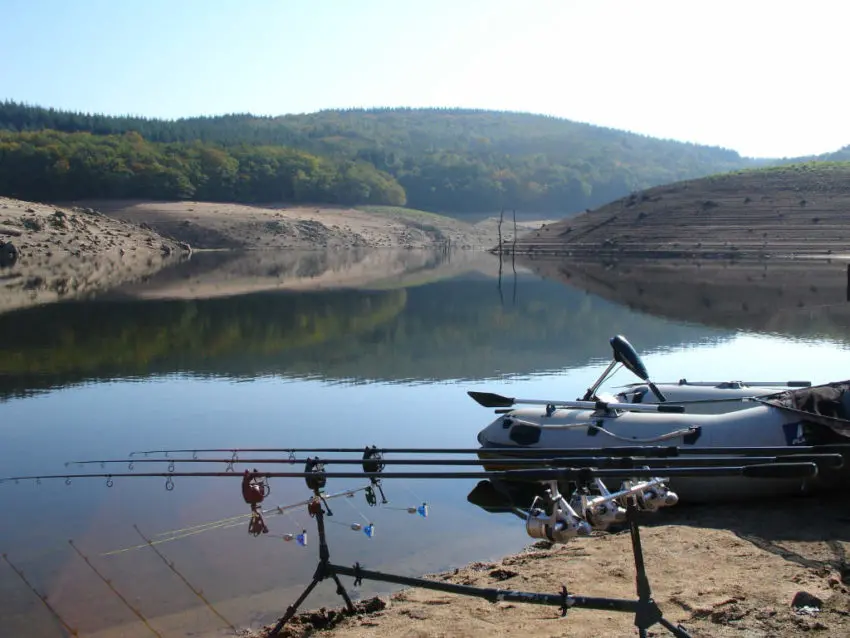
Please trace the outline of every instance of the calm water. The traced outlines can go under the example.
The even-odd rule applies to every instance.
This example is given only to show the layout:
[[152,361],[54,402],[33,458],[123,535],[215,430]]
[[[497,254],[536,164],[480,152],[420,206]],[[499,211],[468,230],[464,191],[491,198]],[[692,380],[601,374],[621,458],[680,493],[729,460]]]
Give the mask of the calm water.
[[[819,324],[830,328],[814,335],[807,329],[809,308],[799,308],[796,320],[756,328],[732,329],[728,320],[687,323],[634,310],[574,287],[507,268],[499,287],[496,266],[448,269],[443,258],[417,260],[416,276],[359,288],[265,292],[214,298],[139,299],[144,287],[92,301],[48,306],[0,316],[0,475],[76,472],[63,463],[82,459],[121,459],[134,450],[199,447],[434,446],[475,447],[475,436],[494,416],[466,397],[467,389],[564,399],[577,398],[609,362],[609,337],[623,333],[640,351],[654,380],[807,379],[815,383],[849,377],[847,302],[829,292],[818,306]],[[169,493],[162,479],[117,479],[110,489],[101,478],[0,484],[0,547],[81,635],[142,636],[150,633],[69,547],[69,538],[113,584],[164,636],[214,635],[223,625],[148,548],[103,555],[141,542],[133,523],[149,536],[245,513],[237,480],[178,478]],[[530,543],[518,519],[486,513],[465,499],[477,481],[387,481],[385,488],[393,508],[369,508],[362,495],[330,502],[335,514],[329,528],[332,559],[407,574],[433,572],[470,561],[492,559]],[[158,545],[181,573],[239,627],[258,626],[276,619],[310,579],[317,559],[314,530],[304,511],[269,518],[270,537],[251,538],[245,521]],[[0,565],[0,635],[61,636],[62,628],[7,565]],[[309,496],[302,481],[277,479],[267,503],[284,505]],[[338,601],[327,581],[308,598],[307,608]],[[313,535],[306,549],[273,537],[305,528]],[[353,522],[375,523],[375,538],[348,529]],[[330,480],[329,491],[360,487],[362,480]],[[403,511],[424,501],[431,506],[427,519]],[[177,462],[176,470],[223,470],[225,464],[194,466]],[[633,382],[627,372],[619,372],[614,383]],[[384,589],[366,584],[361,595]],[[134,469],[166,471],[164,464]],[[321,264],[305,277],[321,276]],[[127,471],[121,464],[105,471]]]

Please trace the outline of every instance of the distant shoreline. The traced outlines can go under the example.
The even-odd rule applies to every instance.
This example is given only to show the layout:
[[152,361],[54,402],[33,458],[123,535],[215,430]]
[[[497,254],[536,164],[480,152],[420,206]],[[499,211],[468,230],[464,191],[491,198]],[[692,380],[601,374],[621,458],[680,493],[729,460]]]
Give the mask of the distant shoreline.
[[[484,254],[498,239],[498,218],[489,218],[474,224],[436,214],[396,207],[371,206],[357,208],[227,204],[213,202],[126,200],[85,200],[58,205],[0,198],[0,238],[13,243],[20,255],[16,264],[0,269],[5,288],[0,298],[0,312],[63,300],[83,298],[122,286],[143,290],[145,281],[161,270],[191,258],[192,254],[237,251],[255,256],[235,261],[229,271],[221,271],[224,280],[187,281],[183,291],[171,287],[169,294],[185,297],[242,293],[293,285],[293,270],[308,251],[336,254],[327,264],[358,264],[356,271],[343,272],[334,266],[311,283],[321,287],[379,280],[402,274],[418,258],[395,255],[409,251],[460,251]],[[310,288],[313,267],[304,262],[301,288]],[[367,251],[381,253],[370,260],[352,259],[344,255]],[[517,222],[519,233],[538,228],[543,222]],[[513,236],[513,222],[503,224],[503,236]]]
[[502,252],[550,258],[593,258],[607,260],[626,258],[672,259],[792,259],[804,255],[831,258],[847,254],[850,243],[850,162],[837,163],[812,163],[758,170],[741,171],[655,187],[617,200],[590,212],[583,213],[520,236],[514,248],[513,241],[501,244]]

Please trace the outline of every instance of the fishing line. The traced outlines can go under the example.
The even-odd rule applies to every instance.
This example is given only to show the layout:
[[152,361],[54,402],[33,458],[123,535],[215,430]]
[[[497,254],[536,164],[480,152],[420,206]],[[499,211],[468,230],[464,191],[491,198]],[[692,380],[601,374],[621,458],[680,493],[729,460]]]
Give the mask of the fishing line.
[[3,553],[2,557],[18,576],[27,586],[41,601],[68,634],[72,636],[79,636],[78,631],[69,625],[52,605],[48,601],[46,595],[40,593],[30,582],[25,576],[23,572],[10,561],[7,554]]
[[125,605],[129,609],[140,619],[150,632],[159,638],[163,638],[161,634],[150,625],[148,621],[141,613],[141,612],[132,605],[127,600],[114,586],[110,580],[103,576],[84,554],[76,547],[72,540],[67,541],[74,550],[85,562],[91,569]]
[[370,522],[369,520],[360,510],[347,500],[345,502],[365,521],[368,523]]
[[401,487],[407,491],[413,497],[415,501],[425,503],[425,499],[423,499],[417,494],[407,485],[407,481],[400,481]]
[[[248,513],[177,529],[163,532],[156,534],[157,540],[151,540],[152,544],[157,545],[167,542],[183,539],[200,533],[217,529],[229,529],[243,524],[252,514]],[[290,510],[309,504],[313,497],[292,504],[272,507],[262,511],[263,516],[270,515],[288,514]],[[368,486],[363,486],[326,495],[322,498],[329,499],[352,496],[358,492],[366,490]],[[147,544],[140,544],[109,551],[99,555],[103,557],[108,557],[144,548],[148,546]],[[301,529],[305,529],[300,520],[294,519]]]
[[173,562],[168,560],[159,550],[154,547],[152,543],[140,530],[135,523],[133,526],[137,532],[157,555],[181,580],[207,607],[212,612],[228,626],[237,636],[239,632],[236,627],[220,613],[215,608],[207,599],[200,590],[196,589],[176,568]]
[[[357,523],[348,524],[347,527],[354,531],[363,531],[368,538],[373,538],[375,531],[375,527],[373,522],[367,517],[347,499],[345,501],[366,523],[365,527]],[[339,522],[338,523],[342,525],[346,525],[345,523]],[[336,523],[337,521],[331,521]]]

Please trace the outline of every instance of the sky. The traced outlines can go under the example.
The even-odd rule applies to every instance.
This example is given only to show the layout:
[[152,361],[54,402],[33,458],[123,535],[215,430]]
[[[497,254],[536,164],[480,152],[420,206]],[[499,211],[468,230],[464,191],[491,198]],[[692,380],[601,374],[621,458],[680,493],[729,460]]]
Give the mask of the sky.
[[749,157],[790,157],[828,152],[850,144],[850,116],[846,42],[850,5],[839,1],[683,0],[608,1],[604,0],[285,0],[0,0],[0,98],[75,111],[171,118],[240,112],[275,116],[336,108],[401,106],[475,108],[540,113],[653,136],[729,148]]

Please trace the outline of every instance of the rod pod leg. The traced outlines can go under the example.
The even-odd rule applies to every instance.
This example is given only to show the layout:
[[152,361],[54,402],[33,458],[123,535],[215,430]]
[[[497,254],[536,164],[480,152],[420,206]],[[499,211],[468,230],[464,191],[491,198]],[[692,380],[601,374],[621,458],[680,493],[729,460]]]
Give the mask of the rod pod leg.
[[636,574],[636,586],[638,597],[634,623],[638,630],[639,638],[646,638],[648,629],[656,623],[660,624],[678,638],[692,638],[683,627],[674,625],[664,618],[660,609],[652,597],[651,589],[645,567],[637,515],[638,510],[632,499],[630,499],[626,510],[632,545]]
[[334,570],[334,566],[330,562],[329,548],[327,542],[324,523],[324,512],[320,506],[315,511],[319,541],[319,553],[320,559],[311,581],[295,602],[289,606],[284,614],[269,634],[269,636],[277,636],[285,625],[295,614],[297,610],[319,582],[329,577],[333,579],[337,586],[336,593],[342,597],[345,602],[348,612],[353,614],[355,609],[347,592]]

